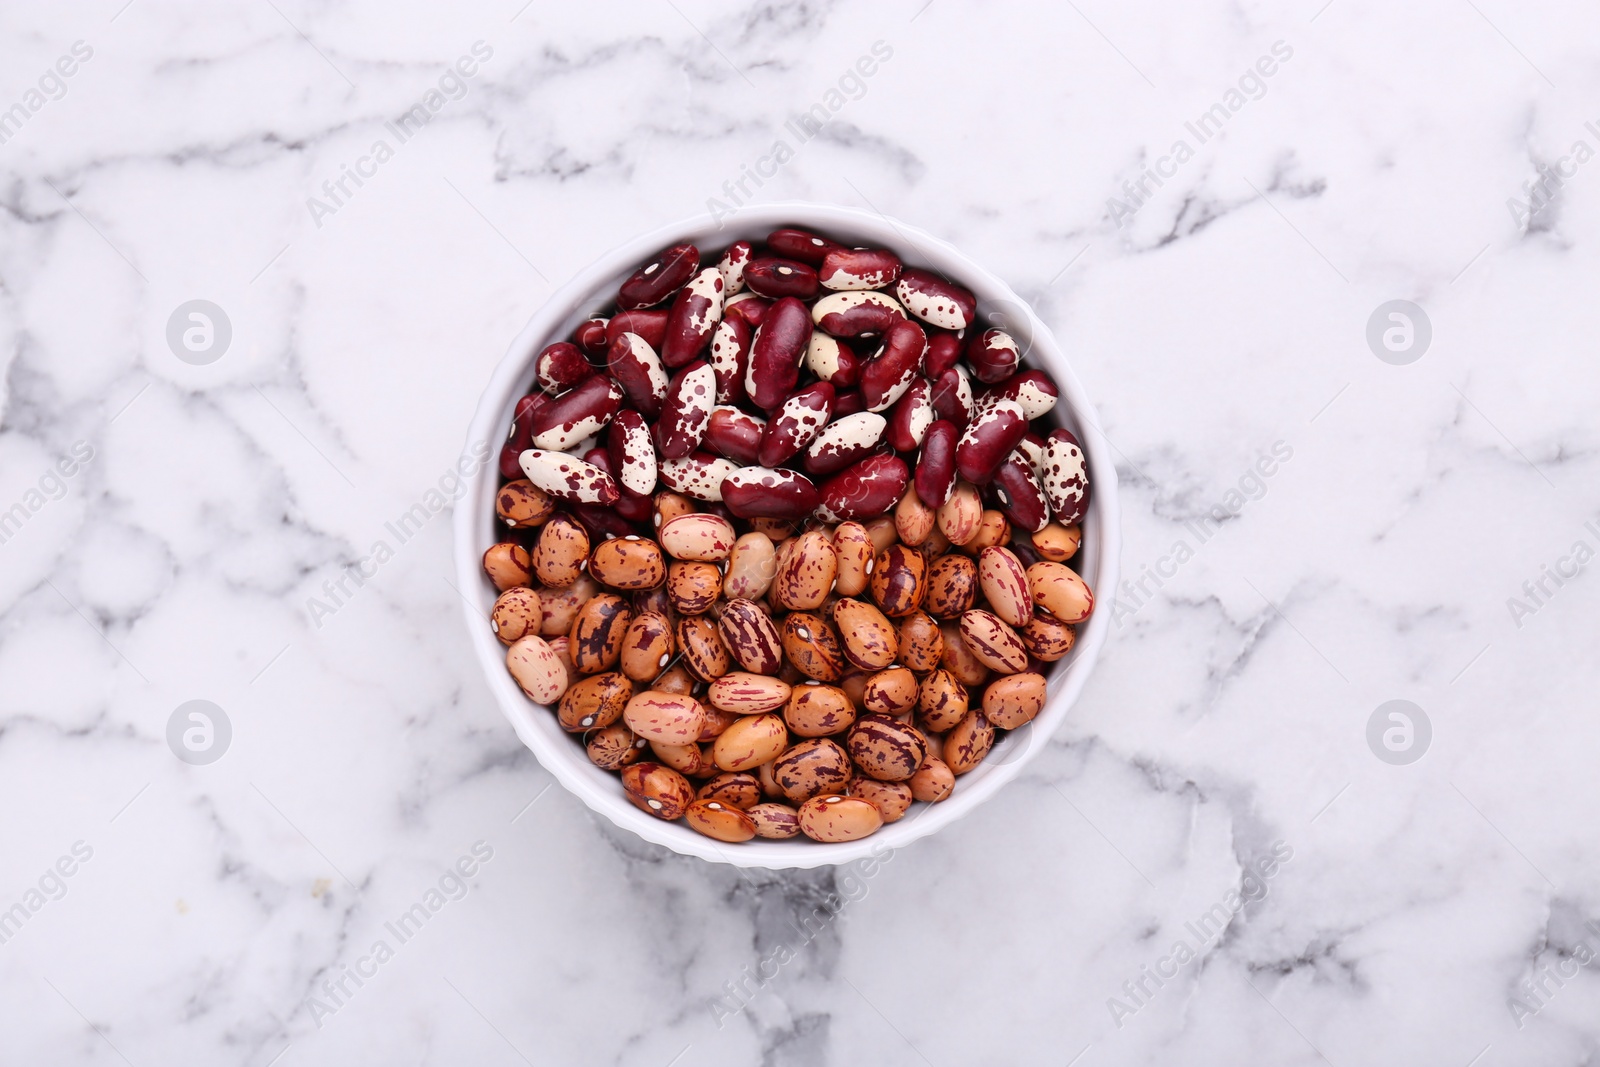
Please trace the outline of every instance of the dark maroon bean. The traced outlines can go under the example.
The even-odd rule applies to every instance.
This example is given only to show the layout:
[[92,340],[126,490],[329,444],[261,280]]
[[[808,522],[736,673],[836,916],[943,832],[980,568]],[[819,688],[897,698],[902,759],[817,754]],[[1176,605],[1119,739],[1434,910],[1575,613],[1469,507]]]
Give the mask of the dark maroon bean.
[[753,340],[745,384],[747,395],[756,406],[769,411],[777,407],[794,388],[798,381],[800,362],[804,355],[812,332],[811,317],[806,305],[797,298],[787,297],[777,301],[767,313]]
[[741,293],[734,299],[725,299],[724,318],[741,318],[750,328],[752,332],[760,326],[773,302],[752,293]]
[[713,409],[703,441],[708,448],[742,465],[755,465],[762,439],[766,427],[764,421],[734,407],[723,405]]
[[767,235],[766,244],[777,255],[796,260],[814,267],[822,266],[828,252],[842,248],[837,243],[811,232],[795,228],[780,228]]
[[831,419],[835,391],[831,383],[819,382],[794,392],[785,400],[766,426],[758,456],[758,463],[765,467],[776,467],[786,462],[810,444]]
[[719,404],[735,404],[745,399],[744,378],[747,370],[752,329],[742,318],[725,316],[712,333],[708,357],[716,378],[716,399]]
[[744,272],[752,256],[752,243],[742,239],[729,246],[723,254],[718,264],[718,269],[724,279],[724,296],[730,297],[740,292],[744,287]]
[[1058,386],[1046,375],[1039,370],[1030,370],[1015,375],[999,383],[984,394],[986,398],[992,397],[1016,400],[1023,407],[1025,416],[1031,421],[1040,418],[1053,408],[1059,396]]
[[776,299],[792,297],[808,300],[816,296],[820,288],[815,269],[803,263],[774,257],[755,257],[745,269],[745,283],[751,291],[765,297]]
[[972,415],[974,400],[971,385],[964,367],[957,365],[945,370],[934,382],[931,398],[938,416],[953,423],[959,428],[965,428]]
[[836,417],[815,439],[807,451],[803,465],[808,474],[820,477],[831,475],[843,470],[877,451],[885,435],[886,421],[882,415],[864,411]]
[[1013,450],[994,475],[991,488],[1003,511],[1017,526],[1030,532],[1040,531],[1050,520],[1050,506],[1026,456],[1019,450]]
[[928,343],[929,347],[925,360],[925,373],[931,380],[936,380],[960,360],[962,353],[962,341],[959,335],[936,329],[929,331]]
[[1028,430],[1028,424],[1021,407],[1016,401],[1000,399],[976,416],[963,433],[956,450],[956,468],[961,477],[975,485],[982,486],[989,483],[1000,466],[1021,441]]
[[838,419],[867,410],[861,394],[857,389],[837,393],[834,405],[834,418]]
[[594,375],[541,407],[533,419],[533,447],[556,451],[565,451],[598,432],[609,424],[621,406],[624,391],[612,378],[601,375]]
[[572,339],[588,359],[599,359],[604,357],[610,345],[606,333],[608,321],[605,317],[597,316],[585,321],[574,332]]
[[895,323],[887,332],[883,350],[862,368],[860,390],[868,411],[877,412],[885,410],[903,395],[920,374],[926,349],[926,336],[920,325],[907,321]]
[[533,422],[539,410],[552,400],[546,393],[538,392],[521,397],[515,405],[512,424],[507,440],[503,445],[499,459],[499,468],[503,477],[516,479],[523,476],[518,460],[522,452],[532,446]]
[[618,336],[611,346],[608,357],[608,367],[612,376],[623,389],[630,404],[649,419],[653,419],[659,414],[669,382],[666,372],[652,346],[641,336],[630,332]]
[[607,434],[608,471],[617,481],[622,492],[646,495],[654,492],[657,480],[657,462],[649,427],[641,414],[631,409],[623,409],[617,413]]
[[1020,350],[1015,340],[1003,330],[991,328],[982,331],[971,338],[967,344],[965,353],[967,361],[978,380],[987,384],[1002,382],[1016,372],[1020,364]]
[[821,499],[818,489],[809,479],[792,470],[746,466],[724,477],[721,487],[723,502],[734,515],[744,519],[765,518],[788,520],[808,518],[815,512]]
[[654,350],[659,348],[665,335],[668,313],[666,309],[621,311],[608,320],[606,330],[608,350],[622,334],[630,332],[637,334]]
[[692,453],[703,440],[715,400],[715,375],[706,360],[697,360],[680,369],[669,384],[666,397],[656,427],[662,459],[680,459]]
[[618,308],[625,310],[647,308],[664,301],[688,281],[699,268],[700,256],[697,248],[692,244],[681,244],[666,249],[641,267],[620,286],[617,300]]
[[956,465],[955,460],[959,431],[955,424],[947,420],[939,419],[932,424],[924,437],[917,461],[915,485],[918,496],[928,507],[939,508],[949,500],[956,484]]
[[1090,489],[1085,453],[1075,436],[1063,427],[1051,432],[1047,439],[1041,472],[1047,499],[1059,522],[1065,525],[1072,525],[1081,521],[1087,509]]
[[878,517],[889,512],[903,495],[911,475],[905,463],[895,455],[885,454],[868,457],[829,479],[821,488],[822,499],[817,516],[828,522]]
[[880,289],[893,284],[899,277],[902,267],[899,257],[885,249],[853,249],[837,248],[827,252],[822,261],[818,274],[820,283],[824,288],[843,291]]
[[895,295],[911,315],[936,327],[956,331],[965,329],[976,320],[976,298],[970,291],[946,281],[933,272],[917,269],[903,271],[895,287]]
[[597,544],[612,537],[625,537],[631,534],[639,534],[639,529],[618,514],[614,507],[583,503],[567,503],[567,507],[573,518],[583,525],[592,543]]
[[556,397],[585,379],[594,377],[595,370],[576,344],[569,344],[565,341],[558,341],[553,344],[547,344],[533,363],[533,375],[539,382],[539,388]]
[[882,335],[897,322],[906,321],[907,315],[891,296],[873,291],[863,292],[835,292],[817,301],[812,310],[813,322],[827,333],[835,337],[858,337]]
[[722,316],[723,302],[723,279],[717,268],[707,268],[698,274],[678,292],[670,310],[660,354],[663,363],[668,369],[682,367],[698,357],[704,349]]
[[585,461],[605,471],[618,483],[619,499],[611,506],[616,514],[626,521],[634,523],[647,521],[652,517],[654,508],[653,497],[647,494],[635,493],[622,484],[617,476],[618,468],[613,462],[608,448],[596,447],[584,455]]
[[895,404],[889,413],[885,436],[891,446],[899,452],[913,452],[921,446],[924,437],[937,416],[931,401],[932,386],[925,378],[917,377],[901,398]]

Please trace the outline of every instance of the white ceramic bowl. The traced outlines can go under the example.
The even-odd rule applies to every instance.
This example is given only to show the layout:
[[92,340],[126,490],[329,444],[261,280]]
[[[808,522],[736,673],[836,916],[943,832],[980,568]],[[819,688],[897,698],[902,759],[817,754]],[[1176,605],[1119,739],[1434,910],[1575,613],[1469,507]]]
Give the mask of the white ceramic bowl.
[[[1110,625],[1120,543],[1116,473],[1092,406],[1049,330],[1005,283],[945,242],[898,221],[854,209],[798,202],[751,205],[719,224],[702,215],[657,229],[611,250],[557,291],[516,337],[483,393],[468,435],[468,446],[488,441],[490,460],[472,479],[454,514],[455,554],[459,585],[470,602],[464,612],[470,637],[492,692],[521,739],[561,784],[610,821],[662,846],[707,860],[761,868],[805,868],[842,863],[904,845],[935,832],[965,815],[1015,777],[1065,718],[1087,680]],[[906,817],[859,841],[826,845],[803,839],[726,844],[698,834],[683,823],[658,820],[627,802],[618,775],[594,767],[575,738],[561,729],[551,711],[526,699],[505,668],[505,651],[486,621],[497,594],[481,570],[481,554],[498,540],[493,501],[499,478],[496,459],[517,399],[531,389],[533,358],[547,343],[567,337],[576,325],[611,302],[620,283],[660,248],[692,240],[712,264],[725,246],[742,237],[757,240],[777,227],[790,224],[812,229],[848,244],[892,248],[909,266],[930,268],[969,288],[977,296],[981,321],[1008,329],[1024,347],[1028,365],[1050,373],[1062,393],[1052,417],[1073,431],[1086,448],[1091,478],[1091,504],[1083,525],[1083,547],[1073,563],[1098,596],[1098,611],[1079,629],[1075,648],[1050,671],[1046,707],[1033,723],[1006,736],[978,768],[959,778],[954,793],[941,804],[916,804]]]

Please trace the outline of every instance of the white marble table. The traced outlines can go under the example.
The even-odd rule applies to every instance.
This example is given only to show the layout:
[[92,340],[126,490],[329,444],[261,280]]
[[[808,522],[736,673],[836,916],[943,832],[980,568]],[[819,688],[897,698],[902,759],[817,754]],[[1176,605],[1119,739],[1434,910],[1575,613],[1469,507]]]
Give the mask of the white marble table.
[[[297,0],[96,0],[0,13],[0,335],[0,604],[0,1062],[7,1064],[1035,1064],[1573,1064],[1593,1062],[1600,1044],[1600,899],[1595,550],[1600,549],[1595,298],[1600,210],[1600,18],[1591,6],[1463,0],[1160,4],[904,3],[321,4]],[[1066,341],[1118,453],[1128,587],[1101,600],[1121,624],[1072,720],[1018,781],[969,819],[869,872],[745,873],[668,854],[599,823],[541,770],[491,703],[461,630],[443,510],[398,539],[387,527],[447,480],[480,388],[510,338],[555,286],[611,244],[672,218],[790,196],[883,209],[953,241],[1012,281]],[[167,722],[189,700],[220,706],[232,729],[224,758],[202,766],[174,759]],[[168,321],[194,299],[220,307],[232,333],[178,359]],[[393,550],[314,619],[308,605],[380,541]],[[1421,305],[1408,321],[1371,317],[1393,299]],[[1401,720],[1368,721],[1392,699],[1420,708]]]

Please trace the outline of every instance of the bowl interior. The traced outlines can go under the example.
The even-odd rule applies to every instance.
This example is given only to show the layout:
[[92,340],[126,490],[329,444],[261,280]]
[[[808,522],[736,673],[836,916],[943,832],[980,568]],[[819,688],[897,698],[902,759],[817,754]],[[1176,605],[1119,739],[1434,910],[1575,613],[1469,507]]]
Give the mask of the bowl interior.
[[[500,707],[545,768],[596,812],[651,841],[709,860],[766,868],[807,867],[843,863],[905,845],[954,821],[1013,779],[1061,723],[1088,676],[1109,627],[1119,544],[1115,470],[1092,408],[1051,333],[1006,284],[944,242],[894,219],[847,208],[792,202],[749,206],[718,222],[705,215],[664,227],[608,252],[555,294],[515,339],[484,393],[469,433],[468,447],[487,441],[490,459],[473,477],[454,515],[456,567],[472,642]],[[1010,331],[1024,350],[1025,365],[1046,371],[1062,392],[1050,419],[1070,429],[1084,445],[1090,468],[1091,502],[1083,524],[1083,545],[1073,564],[1100,598],[1096,612],[1079,629],[1075,648],[1049,672],[1046,707],[1032,723],[1006,734],[980,766],[959,778],[955,792],[940,804],[916,804],[904,818],[859,841],[826,845],[802,839],[725,844],[643,813],[626,800],[617,775],[593,767],[576,739],[561,729],[551,711],[528,700],[505,670],[503,649],[486,622],[497,593],[479,566],[483,552],[498,540],[493,502],[498,483],[497,456],[517,399],[531,389],[533,359],[546,344],[566,337],[580,323],[609,304],[621,282],[660,248],[684,241],[694,241],[708,263],[735,239],[757,239],[786,223],[809,228],[847,244],[892,248],[909,266],[931,269],[969,288],[978,298],[980,320]]]

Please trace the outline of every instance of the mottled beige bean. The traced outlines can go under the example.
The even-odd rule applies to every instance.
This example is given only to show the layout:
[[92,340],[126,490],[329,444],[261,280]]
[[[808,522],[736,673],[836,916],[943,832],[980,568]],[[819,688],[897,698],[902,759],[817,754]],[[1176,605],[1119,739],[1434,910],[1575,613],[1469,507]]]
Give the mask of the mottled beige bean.
[[847,598],[836,602],[834,606],[834,624],[847,658],[858,667],[868,671],[880,670],[894,664],[898,651],[898,637],[888,619],[874,606],[859,600]]
[[930,755],[908,782],[914,799],[926,803],[936,803],[947,798],[955,787],[955,774],[941,758]]
[[787,800],[797,804],[819,795],[843,792],[851,776],[850,760],[843,748],[828,738],[815,738],[799,742],[785,751],[771,764],[771,776]]
[[965,686],[948,670],[935,670],[922,681],[919,699],[920,724],[928,730],[937,733],[947,731],[961,721],[969,709],[969,695]]
[[524,477],[504,484],[496,493],[496,514],[509,527],[527,528],[540,525],[548,521],[554,510],[554,500]]
[[512,542],[504,542],[490,546],[483,555],[482,562],[484,571],[498,591],[503,592],[514,587],[528,585],[531,578],[529,553],[519,544]]
[[623,787],[629,800],[642,810],[668,821],[680,819],[693,801],[694,791],[688,780],[679,772],[656,762],[640,762],[624,768],[621,775]]
[[699,513],[679,516],[660,528],[658,536],[661,547],[675,559],[688,561],[717,562],[728,558],[736,541],[734,528],[728,520],[718,515]]
[[641,682],[649,682],[667,668],[676,649],[670,622],[666,615],[653,611],[646,611],[633,616],[624,637],[620,658],[621,671],[631,679]]
[[883,782],[867,777],[858,776],[852,780],[849,786],[849,796],[868,801],[877,809],[884,823],[892,823],[904,816],[914,798],[910,785],[906,782]]
[[893,716],[903,715],[916,707],[919,695],[918,681],[912,671],[901,665],[875,673],[868,678],[863,690],[861,707],[868,712]]
[[535,702],[547,705],[554,704],[566,690],[569,682],[567,671],[546,642],[540,637],[528,634],[508,647],[506,658],[508,670],[523,692]]
[[623,717],[625,722],[634,733],[648,740],[676,744],[687,744],[696,742],[705,724],[705,709],[694,697],[652,690],[632,696],[625,707]]
[[528,586],[516,586],[502,592],[491,610],[490,619],[491,628],[502,644],[509,645],[527,634],[539,635],[543,615],[542,600],[538,591]]
[[691,828],[704,835],[720,841],[735,843],[749,840],[757,835],[757,825],[751,817],[738,808],[720,801],[701,799],[688,804],[685,814],[686,822]]
[[978,490],[968,482],[961,481],[945,504],[938,509],[937,515],[939,529],[953,546],[963,546],[977,535],[983,513],[982,503]]
[[631,620],[631,611],[623,598],[614,594],[599,594],[579,608],[569,636],[572,660],[580,674],[591,674],[612,669],[619,661],[624,639]]
[[1061,563],[1065,563],[1076,555],[1081,542],[1081,528],[1077,525],[1064,527],[1058,523],[1051,522],[1038,532],[1031,534],[1031,539],[1034,546],[1044,560]]
[[713,743],[713,759],[722,771],[741,771],[753,769],[778,757],[787,745],[787,729],[782,717],[775,714],[759,714],[745,717],[732,725]]
[[790,699],[791,687],[778,678],[741,671],[734,671],[720,677],[708,685],[706,699],[713,707],[740,715],[752,715],[775,710],[784,706]]
[[792,550],[780,552],[772,593],[781,606],[790,610],[813,610],[821,606],[833,589],[838,567],[838,556],[830,538],[821,530],[813,530],[799,536]]
[[978,570],[981,588],[992,612],[1008,625],[1014,627],[1023,627],[1033,615],[1033,601],[1027,572],[1015,554],[1005,547],[992,546],[982,549],[978,557]]
[[768,593],[776,570],[776,550],[770,538],[765,533],[753,532],[741,536],[734,544],[729,557],[727,570],[723,580],[723,593],[729,599],[759,600]]
[[747,809],[746,813],[755,824],[757,835],[765,839],[790,839],[801,833],[796,809],[788,805],[774,802],[766,802]]
[[793,689],[784,713],[785,722],[793,733],[802,738],[825,737],[842,733],[855,723],[855,708],[842,689],[821,683],[799,685]]
[[603,542],[592,551],[588,571],[598,581],[611,588],[627,590],[644,590],[660,586],[666,581],[667,565],[660,548],[656,543],[633,535],[612,539]]
[[789,664],[806,677],[826,682],[836,681],[843,675],[846,664],[837,636],[828,622],[820,615],[795,611],[784,618],[780,633],[783,654]]
[[669,564],[666,589],[672,608],[681,615],[698,615],[710,611],[720,597],[722,588],[722,573],[715,563],[691,561],[680,561]]
[[1009,730],[1016,729],[1034,719],[1043,709],[1046,697],[1046,680],[1042,674],[1025,672],[998,679],[990,683],[985,690],[982,701],[982,709],[986,718],[996,727]]
[[697,799],[721,801],[741,810],[748,810],[761,801],[761,788],[759,780],[754,774],[747,772],[728,772],[717,774],[697,790]]
[[585,743],[586,753],[591,762],[602,769],[616,771],[636,762],[649,742],[633,734],[625,725],[617,724],[590,733]]
[[916,611],[902,618],[898,628],[898,640],[899,660],[905,667],[917,672],[932,671],[938,667],[943,650],[943,639],[937,623],[926,612]]
[[834,531],[833,540],[838,559],[838,568],[835,583],[835,592],[843,597],[857,597],[867,589],[876,554],[875,547],[864,526],[860,522],[848,521],[839,525]]
[[819,842],[832,843],[856,840],[870,835],[882,826],[883,820],[877,808],[868,801],[838,795],[817,796],[802,804],[797,816],[801,831],[807,836]]
[[954,774],[959,775],[967,772],[979,765],[994,745],[994,729],[980,710],[973,709],[958,724],[947,732],[943,741],[943,760]]
[[902,781],[912,777],[926,756],[926,741],[919,729],[883,715],[867,715],[859,719],[847,736],[846,749],[851,759],[864,775],[882,781]]
[[1063,622],[1074,623],[1086,620],[1092,612],[1094,605],[1093,594],[1082,578],[1066,564],[1042,561],[1029,566],[1028,575],[1034,602]]
[[619,720],[633,690],[632,682],[620,672],[607,672],[578,680],[570,685],[560,700],[557,711],[558,722],[566,731],[580,733],[595,729],[608,727]]
[[551,588],[560,589],[570,587],[583,572],[590,552],[590,539],[584,528],[568,515],[557,515],[543,526],[532,555],[533,570],[541,583]]
[[1004,674],[1015,674],[1026,669],[1029,657],[1018,635],[994,613],[979,608],[964,612],[959,623],[959,631],[966,646],[979,661],[992,670]]

